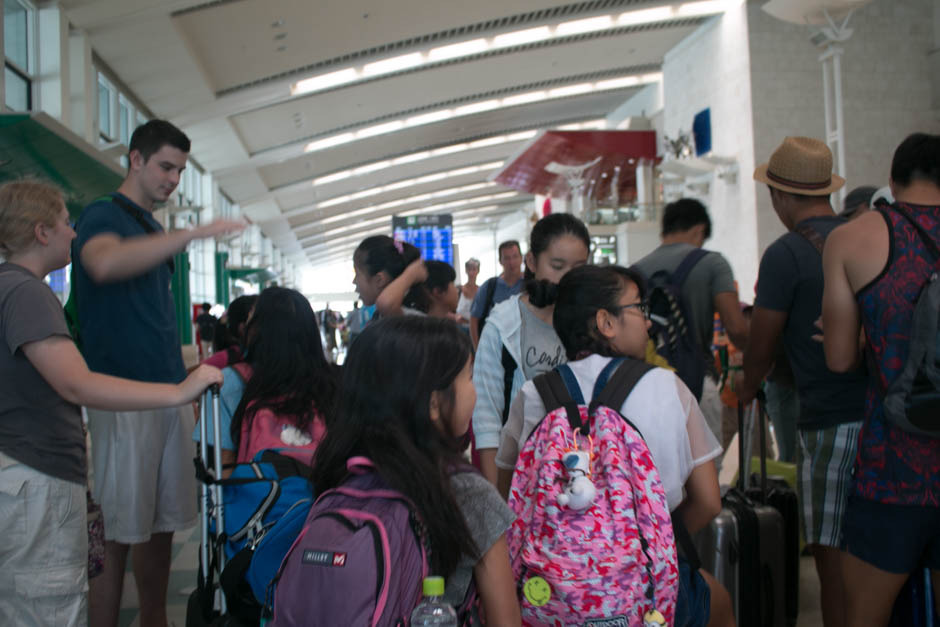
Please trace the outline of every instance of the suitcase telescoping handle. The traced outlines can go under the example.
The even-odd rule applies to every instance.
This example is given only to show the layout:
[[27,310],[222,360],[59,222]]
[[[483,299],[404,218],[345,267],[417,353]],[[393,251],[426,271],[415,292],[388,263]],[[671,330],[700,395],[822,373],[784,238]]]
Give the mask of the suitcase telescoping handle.
[[[738,488],[743,494],[747,487],[750,474],[750,439],[752,431],[745,428],[746,424],[759,429],[760,467],[760,486],[761,502],[766,504],[767,498],[767,471],[766,466],[767,448],[764,420],[764,395],[763,390],[759,390],[755,398],[748,407],[746,412],[743,403],[738,402],[738,451],[739,459]],[[748,446],[744,447],[746,439]],[[749,416],[750,420],[745,419]]]
[[[214,466],[213,479],[220,479],[222,474],[221,442],[220,391],[219,385],[212,385],[204,393],[200,407],[200,459],[204,468],[208,465],[208,414],[211,406],[211,419],[213,432],[214,452],[213,458]],[[200,549],[203,581],[209,581],[209,516],[213,514],[216,524],[216,529],[220,534],[224,528],[224,508],[222,498],[222,486],[214,481],[203,481],[201,489],[202,505]],[[219,573],[225,567],[225,554],[220,547],[218,553]],[[221,595],[221,610],[224,615],[226,611],[225,595]]]

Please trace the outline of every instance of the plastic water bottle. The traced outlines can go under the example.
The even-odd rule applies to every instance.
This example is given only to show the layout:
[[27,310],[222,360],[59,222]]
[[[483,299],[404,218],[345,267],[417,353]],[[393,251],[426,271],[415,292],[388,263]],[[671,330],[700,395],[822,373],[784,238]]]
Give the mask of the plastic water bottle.
[[423,593],[424,597],[420,604],[413,610],[411,617],[411,625],[416,627],[425,626],[458,627],[457,614],[453,608],[443,600],[445,588],[444,577],[433,576],[423,579]]

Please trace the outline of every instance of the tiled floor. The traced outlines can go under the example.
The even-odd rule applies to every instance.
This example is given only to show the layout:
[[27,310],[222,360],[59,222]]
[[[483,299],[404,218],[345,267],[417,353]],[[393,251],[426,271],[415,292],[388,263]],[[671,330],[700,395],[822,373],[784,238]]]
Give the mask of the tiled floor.
[[[185,627],[186,606],[190,592],[195,588],[197,575],[199,547],[199,530],[198,526],[193,529],[175,533],[172,551],[171,573],[169,582],[167,603],[169,625],[177,627]],[[129,566],[125,576],[119,623],[120,627],[137,627],[139,623],[138,617],[139,613],[137,592],[133,574]]]
[[[173,548],[173,557],[168,596],[168,618],[172,626],[181,627],[185,625],[186,604],[190,592],[194,589],[198,567],[199,527],[175,534]],[[819,606],[819,588],[812,559],[804,556],[801,560],[800,595],[800,612],[797,627],[821,627],[822,621]],[[139,626],[138,613],[137,594],[132,572],[128,571],[125,577],[120,623],[120,627],[135,627]]]

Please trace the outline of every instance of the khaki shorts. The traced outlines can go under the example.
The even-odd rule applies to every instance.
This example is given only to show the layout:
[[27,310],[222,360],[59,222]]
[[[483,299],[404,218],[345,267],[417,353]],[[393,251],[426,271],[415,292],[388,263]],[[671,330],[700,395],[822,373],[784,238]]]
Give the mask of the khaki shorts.
[[82,626],[87,625],[88,557],[86,486],[51,477],[0,453],[0,527],[3,531],[3,539],[0,543],[0,625],[33,626]]
[[106,540],[127,544],[147,543],[154,533],[169,532],[190,528],[195,525],[197,517],[196,485],[193,461],[195,450],[192,437],[195,422],[192,406],[188,404],[181,407],[133,412],[114,412],[89,409],[88,416],[93,474],[93,495],[102,508]]

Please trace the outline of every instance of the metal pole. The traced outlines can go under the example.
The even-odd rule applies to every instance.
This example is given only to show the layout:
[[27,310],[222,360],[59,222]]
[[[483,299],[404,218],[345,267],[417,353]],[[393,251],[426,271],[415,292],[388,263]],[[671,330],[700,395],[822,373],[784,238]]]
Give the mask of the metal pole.
[[[845,157],[844,142],[845,138],[843,120],[843,98],[841,82],[841,56],[843,51],[842,47],[834,47],[832,59],[833,67],[833,80],[835,105],[836,127],[835,132],[836,138],[837,158],[838,164],[833,170],[847,179],[847,171]],[[838,192],[840,210],[842,206],[847,192],[845,185]]]
[[[202,482],[201,489],[201,505],[202,509],[201,524],[201,541],[200,546],[201,568],[203,576],[203,581],[208,581],[208,563],[209,559],[208,550],[208,520],[210,509],[210,490],[207,483]],[[207,425],[207,408],[210,401],[210,393],[207,389],[203,396],[200,407],[200,418],[199,422],[200,436],[200,459],[204,469],[207,463],[208,448],[207,439],[208,430]]]
[[[214,446],[214,468],[216,481],[221,480],[222,476],[221,442],[220,405],[219,387],[213,384],[212,391]],[[216,527],[216,534],[224,534],[224,505],[222,497],[222,486],[218,483],[213,484],[214,492]],[[218,555],[219,572],[223,572],[226,562],[224,546],[218,546]],[[220,597],[221,614],[226,614],[226,602],[224,592]]]

